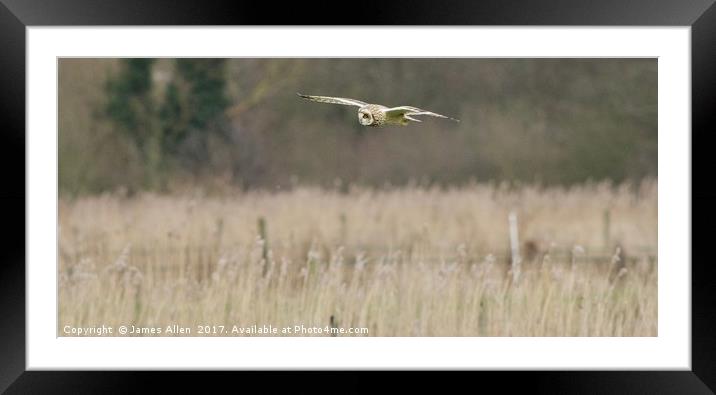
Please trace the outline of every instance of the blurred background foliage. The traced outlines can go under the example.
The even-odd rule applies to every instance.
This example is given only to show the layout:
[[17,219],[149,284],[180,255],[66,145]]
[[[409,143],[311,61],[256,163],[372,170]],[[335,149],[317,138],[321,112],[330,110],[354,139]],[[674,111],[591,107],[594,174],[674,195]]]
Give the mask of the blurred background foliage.
[[[121,190],[132,192],[144,190],[171,191],[190,186],[210,190],[234,185],[246,189],[286,190],[297,183],[332,187],[354,183],[371,186],[400,185],[411,182],[445,185],[492,181],[567,185],[591,180],[634,181],[657,175],[657,59],[186,59],[90,59],[68,58],[59,61],[59,193],[72,196]],[[461,119],[459,124],[431,118],[408,127],[364,128],[358,124],[356,108],[307,102],[297,97],[296,93],[349,97],[386,105],[413,105]]]

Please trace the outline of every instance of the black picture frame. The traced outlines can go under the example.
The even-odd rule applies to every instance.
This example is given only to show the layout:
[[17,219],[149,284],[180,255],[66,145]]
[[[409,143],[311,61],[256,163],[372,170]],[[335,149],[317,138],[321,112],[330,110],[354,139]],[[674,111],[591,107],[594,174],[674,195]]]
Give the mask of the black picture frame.
[[[25,167],[26,31],[27,26],[101,25],[480,25],[691,26],[692,106],[692,181],[692,210],[700,209],[692,224],[692,371],[609,371],[477,372],[478,378],[469,377],[472,386],[496,385],[502,391],[524,390],[541,393],[711,393],[716,387],[716,331],[711,324],[716,316],[716,278],[705,245],[710,239],[709,226],[716,221],[715,194],[709,186],[711,158],[706,155],[713,142],[708,115],[716,109],[716,7],[713,0],[625,1],[610,0],[468,1],[439,2],[423,0],[362,3],[373,11],[369,22],[364,12],[355,12],[359,4],[323,1],[288,3],[233,1],[194,2],[190,1],[89,0],[0,0],[0,105],[4,151],[0,158],[4,179],[0,196],[5,234],[0,265],[0,391],[7,389],[8,393],[133,393],[151,389],[146,382],[162,383],[162,392],[171,392],[173,386],[185,393],[190,389],[187,385],[197,377],[194,373],[174,374],[170,381],[165,373],[91,372],[50,372],[26,371],[25,340],[25,225],[26,213]],[[289,385],[295,391],[367,392],[375,390],[374,385],[343,372],[332,372],[342,383],[336,390],[313,374],[299,376],[294,372],[282,372],[283,380],[255,371],[252,379],[270,392],[279,384]],[[391,376],[379,389],[403,392],[408,384],[429,388],[425,375],[406,379],[401,374]],[[237,382],[234,373],[215,374],[200,381],[214,385],[226,381]],[[453,375],[431,383],[440,389],[449,389],[461,375]],[[694,182],[698,175],[703,179],[699,184]]]

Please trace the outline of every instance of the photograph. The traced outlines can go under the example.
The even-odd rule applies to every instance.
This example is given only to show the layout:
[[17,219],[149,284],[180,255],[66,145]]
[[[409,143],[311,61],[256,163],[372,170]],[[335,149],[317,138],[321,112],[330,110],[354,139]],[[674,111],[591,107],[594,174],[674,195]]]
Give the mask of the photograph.
[[345,57],[216,58],[212,57],[57,57],[57,180],[57,337],[248,337],[658,337],[658,58]]
[[[239,376],[278,393],[281,384],[334,392],[406,391],[411,382],[428,389],[432,370],[440,374],[434,389],[457,387],[456,375],[510,392],[707,394],[716,389],[713,280],[708,259],[698,259],[709,239],[714,198],[697,176],[708,172],[704,151],[709,149],[716,52],[716,0],[649,2],[453,2],[441,8],[426,2],[381,2],[369,17],[333,4],[283,8],[260,2],[116,2],[0,0],[1,102],[6,135],[5,228],[10,230],[0,277],[4,320],[0,393],[142,393],[153,381],[185,393],[197,381],[231,389]],[[368,372],[389,379],[378,386],[360,377]]]

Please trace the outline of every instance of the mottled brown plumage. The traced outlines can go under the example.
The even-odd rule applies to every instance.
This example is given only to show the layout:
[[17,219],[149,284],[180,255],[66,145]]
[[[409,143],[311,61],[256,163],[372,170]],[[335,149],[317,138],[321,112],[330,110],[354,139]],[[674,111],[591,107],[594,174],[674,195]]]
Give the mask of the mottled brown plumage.
[[385,111],[386,107],[379,105],[373,104],[369,104],[364,106],[359,109],[359,122],[365,126],[377,127],[386,125],[387,117]]
[[414,116],[424,115],[448,119],[459,122],[459,120],[439,114],[423,110],[416,107],[406,106],[394,107],[390,108],[382,105],[366,103],[358,100],[345,98],[321,96],[304,95],[299,93],[298,96],[308,100],[324,103],[347,105],[359,107],[358,114],[359,123],[364,126],[379,127],[387,125],[407,125],[410,121],[417,122],[422,122],[418,119],[412,117]]

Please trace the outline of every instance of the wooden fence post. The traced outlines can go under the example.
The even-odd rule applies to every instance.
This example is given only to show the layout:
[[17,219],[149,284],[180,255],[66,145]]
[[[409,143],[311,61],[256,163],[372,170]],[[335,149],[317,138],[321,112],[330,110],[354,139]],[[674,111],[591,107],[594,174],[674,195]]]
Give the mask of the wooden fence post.
[[519,244],[517,222],[517,214],[513,211],[510,212],[508,217],[509,225],[509,232],[511,252],[511,265],[512,279],[513,283],[517,283],[519,279],[520,273],[520,269],[521,259],[519,251]]
[[603,215],[603,239],[604,249],[605,253],[611,253],[611,248],[610,244],[611,242],[610,237],[611,239],[610,232],[610,209],[606,208]]
[[264,263],[263,271],[263,275],[265,275],[269,265],[268,258],[268,245],[267,230],[266,221],[264,217],[259,217],[258,222],[258,229],[259,235],[262,240],[262,256]]

